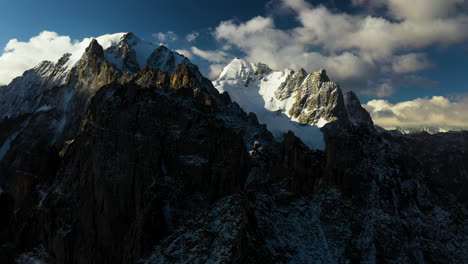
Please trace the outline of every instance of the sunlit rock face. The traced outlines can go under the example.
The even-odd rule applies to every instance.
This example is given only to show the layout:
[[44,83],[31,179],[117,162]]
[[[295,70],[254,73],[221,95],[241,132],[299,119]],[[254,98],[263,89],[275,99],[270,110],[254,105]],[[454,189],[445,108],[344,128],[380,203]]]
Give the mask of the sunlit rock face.
[[271,132],[280,140],[289,130],[295,133],[310,148],[325,149],[324,137],[320,129],[326,125],[335,122],[343,126],[356,123],[366,123],[372,125],[372,121],[364,109],[360,106],[360,102],[356,96],[351,98],[349,111],[345,104],[345,98],[338,84],[329,80],[325,70],[320,70],[309,74],[303,68],[296,72],[290,69],[286,69],[279,71],[272,70],[267,65],[260,63],[253,63],[240,59],[235,59],[225,67],[213,84],[220,92],[228,92],[233,101],[239,104],[244,111],[255,113],[261,123],[265,123]]
[[99,37],[79,54],[66,54],[56,63],[44,62],[0,90],[0,263],[335,263],[464,263],[467,258],[467,224],[468,136],[466,132],[403,135],[374,128],[372,121],[353,92],[342,92],[338,84],[330,81],[324,71],[311,72],[286,70],[276,71],[263,64],[254,64],[239,59],[229,63],[214,83],[204,78],[188,59],[164,47],[145,42],[131,33]]

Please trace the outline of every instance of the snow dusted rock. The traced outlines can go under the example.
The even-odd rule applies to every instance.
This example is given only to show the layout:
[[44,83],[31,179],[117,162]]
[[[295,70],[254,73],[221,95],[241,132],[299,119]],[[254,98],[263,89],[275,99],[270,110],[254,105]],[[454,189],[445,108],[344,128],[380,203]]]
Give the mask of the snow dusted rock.
[[0,88],[0,118],[17,116],[21,114],[31,112],[40,107],[39,105],[41,98],[45,91],[53,87],[53,86],[61,84],[66,78],[66,69],[63,68],[63,61],[68,59],[69,55],[67,54],[55,64],[48,61],[44,61],[34,68],[25,72],[22,76],[14,79],[8,86],[4,86]]
[[155,249],[149,258],[140,262],[145,264],[168,263],[264,263],[271,262],[268,250],[264,246],[256,233],[256,227],[253,218],[253,211],[250,207],[249,203],[245,196],[237,194],[225,198],[221,200],[211,209],[206,213],[189,222],[182,228],[167,238],[159,245]]

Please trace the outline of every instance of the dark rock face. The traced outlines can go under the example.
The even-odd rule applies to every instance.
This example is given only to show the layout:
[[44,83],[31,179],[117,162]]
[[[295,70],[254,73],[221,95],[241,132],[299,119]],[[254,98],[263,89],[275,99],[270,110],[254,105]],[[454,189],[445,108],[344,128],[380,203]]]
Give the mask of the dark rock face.
[[[123,85],[111,84],[100,89],[93,99],[81,125],[80,131],[65,153],[61,169],[57,176],[60,180],[50,187],[57,192],[45,201],[45,206],[51,201],[50,210],[56,210],[53,202],[58,199],[71,206],[69,216],[54,223],[59,228],[48,230],[54,239],[50,243],[61,245],[63,240],[68,247],[56,251],[64,251],[62,256],[56,255],[58,264],[72,259],[80,263],[119,263],[134,262],[143,253],[186,219],[219,198],[240,191],[246,177],[248,158],[241,137],[231,132],[212,116],[209,109],[195,104],[192,89],[184,88],[177,90],[160,90],[144,88],[131,84]],[[114,250],[122,253],[122,255],[113,254]],[[71,228],[64,234],[63,229]],[[81,252],[89,252],[84,257]],[[67,215],[65,211],[59,215]],[[180,90],[187,89],[186,93]]]
[[312,193],[319,184],[324,172],[325,157],[322,152],[319,151],[313,152],[295,136],[290,132],[284,136],[284,140],[281,145],[280,153],[284,168],[286,169],[291,176],[290,181],[290,188],[292,192],[299,194],[307,194]]
[[[403,153],[402,160],[406,169],[406,173],[412,175],[418,175],[426,179],[431,189],[434,190],[439,199],[444,199],[445,193],[448,192],[461,202],[468,206],[468,194],[467,177],[466,172],[468,168],[468,132],[450,132],[448,133],[440,133],[433,135],[427,133],[411,134],[399,137],[399,146]],[[408,161],[412,161],[411,165]]]
[[348,118],[352,123],[359,124],[366,124],[373,125],[373,122],[369,113],[362,107],[360,102],[357,96],[354,92],[350,91],[347,92],[343,94],[346,110],[347,108]]
[[[312,151],[292,133],[287,133],[279,144],[253,114],[247,114],[225,94],[219,95],[210,82],[203,78],[196,67],[162,47],[153,52],[146,67],[141,68],[135,62],[132,48],[138,41],[132,33],[124,38],[120,49],[104,51],[97,42],[92,42],[76,67],[66,74],[60,67],[69,57],[65,56],[61,62],[40,67],[15,81],[16,85],[27,83],[24,79],[43,71],[61,78],[23,86],[41,100],[33,104],[31,95],[22,96],[26,103],[24,108],[14,105],[19,114],[13,115],[3,108],[0,128],[0,263],[127,263],[465,263],[468,258],[467,229],[468,136],[466,132],[431,135],[427,134],[397,135],[374,129],[372,121],[354,93],[344,93],[321,72],[309,75],[300,71],[287,80],[292,88],[309,81],[303,88],[303,97],[310,92],[315,96],[298,99],[297,112],[305,121],[308,107],[325,106],[321,114],[313,112],[310,123],[325,114],[330,123],[323,127],[327,147],[325,151]],[[105,58],[106,51],[124,56],[124,70],[118,69]],[[4,95],[12,96],[10,87],[0,87]],[[281,91],[291,93],[286,82]],[[257,74],[270,71],[265,65]]]

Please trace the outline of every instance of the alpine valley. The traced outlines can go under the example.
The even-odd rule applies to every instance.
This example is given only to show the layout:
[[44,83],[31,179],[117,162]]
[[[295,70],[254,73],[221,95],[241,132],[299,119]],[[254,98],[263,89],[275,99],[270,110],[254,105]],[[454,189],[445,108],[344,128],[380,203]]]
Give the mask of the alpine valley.
[[135,263],[153,264],[160,263],[468,263],[468,131],[427,134],[426,132],[406,134],[377,128],[353,91],[343,92],[339,85],[328,78],[325,69],[313,72],[270,69],[267,65],[234,58],[213,82],[203,77],[198,68],[185,57],[165,47],[145,42],[130,32],[97,37],[79,52],[64,55],[58,62],[44,61],[0,89],[0,263],[76,264]]

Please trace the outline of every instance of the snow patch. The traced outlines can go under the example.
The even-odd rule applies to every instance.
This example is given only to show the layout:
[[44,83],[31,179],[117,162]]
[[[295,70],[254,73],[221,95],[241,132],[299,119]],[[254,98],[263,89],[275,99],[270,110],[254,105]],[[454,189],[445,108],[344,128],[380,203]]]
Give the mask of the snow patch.
[[36,112],[45,112],[55,108],[54,106],[48,105],[44,105],[42,106],[35,111]]
[[322,117],[320,117],[320,118],[316,125],[317,127],[321,128],[327,124],[328,122],[327,120]]

